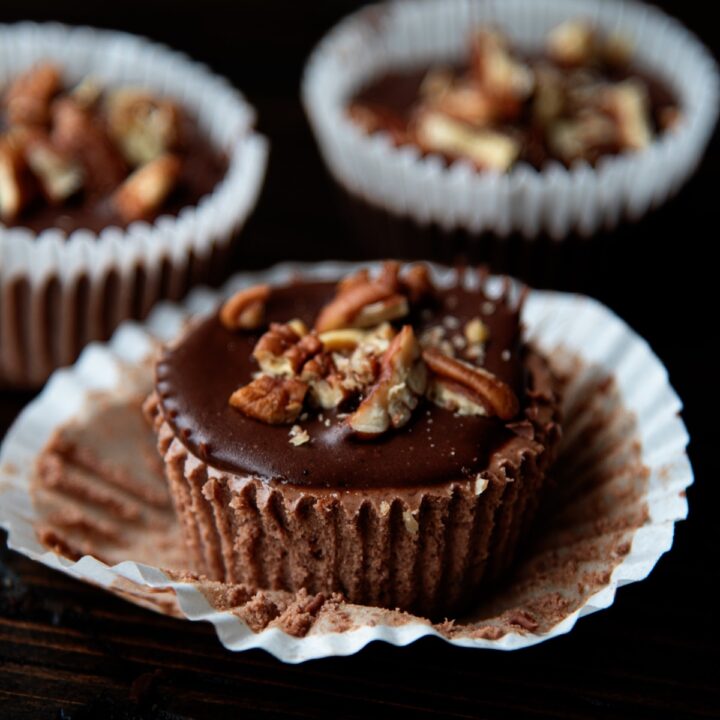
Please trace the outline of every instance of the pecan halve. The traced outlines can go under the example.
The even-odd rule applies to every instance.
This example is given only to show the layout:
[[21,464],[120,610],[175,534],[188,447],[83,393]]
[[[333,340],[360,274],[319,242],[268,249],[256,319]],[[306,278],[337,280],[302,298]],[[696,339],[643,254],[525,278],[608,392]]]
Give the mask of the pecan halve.
[[358,436],[368,438],[375,437],[389,430],[391,426],[397,428],[406,424],[419,401],[419,397],[425,390],[427,376],[425,367],[420,358],[420,348],[411,326],[406,324],[394,339],[382,359],[379,378],[359,407],[348,419],[349,426]]
[[384,264],[377,278],[371,278],[365,269],[339,283],[335,298],[322,309],[316,320],[315,328],[318,333],[345,328],[358,327],[370,327],[385,321],[402,317],[408,311],[406,298],[399,294],[399,263],[389,261]]
[[248,384],[238,389],[232,394],[229,400],[230,405],[249,417],[270,424],[285,424],[293,422],[298,418],[302,410],[304,400],[308,387],[305,383],[293,378],[281,378],[261,375]]
[[290,324],[272,323],[269,329],[258,341],[253,351],[253,355],[264,372],[270,375],[277,376],[291,377],[297,375],[308,360],[322,351],[322,341],[313,333],[300,337]]
[[271,293],[270,285],[260,284],[239,290],[222,305],[219,315],[220,322],[229,330],[248,329],[255,329],[261,326],[264,319],[265,307]]
[[485,414],[498,416],[501,420],[508,420],[514,417],[519,409],[519,403],[517,397],[511,388],[494,374],[483,368],[477,367],[448,356],[434,348],[425,348],[422,353],[423,358],[431,371],[442,379],[451,381],[460,385],[478,397],[478,407],[486,408]]

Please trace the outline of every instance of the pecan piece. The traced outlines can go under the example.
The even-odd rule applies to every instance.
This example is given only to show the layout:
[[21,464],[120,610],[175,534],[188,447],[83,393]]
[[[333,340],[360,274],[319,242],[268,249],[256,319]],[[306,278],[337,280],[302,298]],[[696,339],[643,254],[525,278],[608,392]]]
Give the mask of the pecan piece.
[[385,263],[378,277],[372,280],[364,270],[340,283],[335,298],[322,309],[315,323],[315,328],[318,333],[345,328],[360,327],[370,327],[386,321],[404,316],[409,310],[406,298],[399,294],[398,264],[393,262]]
[[[422,353],[423,358],[431,371],[443,381],[457,384],[477,398],[477,408],[483,408],[485,412],[478,411],[472,414],[496,415],[503,420],[508,420],[514,417],[519,409],[519,402],[513,390],[505,383],[492,373],[484,369],[447,356],[435,348],[425,348]],[[434,389],[432,391],[436,398],[443,396]],[[456,386],[450,385],[451,391],[458,391]]]
[[258,362],[263,372],[273,376],[291,377],[297,375],[308,360],[322,351],[322,343],[316,334],[309,334],[302,337],[288,324],[272,323],[269,330],[259,339],[253,351],[253,355]]
[[264,319],[265,307],[271,292],[270,286],[266,284],[262,284],[242,289],[237,292],[222,305],[219,315],[220,320],[224,327],[230,330],[247,329],[255,329],[261,326]]
[[337,407],[350,397],[351,392],[343,383],[343,379],[330,354],[322,353],[310,359],[304,366],[302,371],[301,380],[309,385],[310,400],[314,406],[326,409]]
[[134,171],[122,184],[113,195],[114,204],[121,217],[127,222],[148,218],[157,211],[175,186],[179,177],[181,169],[181,161],[176,155],[164,154]]
[[548,35],[546,43],[548,56],[559,65],[567,67],[575,67],[590,64],[595,58],[597,51],[597,38],[593,29],[588,23],[581,20],[569,20],[554,28]]
[[648,146],[652,140],[652,130],[648,108],[649,104],[647,90],[644,85],[631,79],[606,88],[600,97],[600,107],[614,119],[617,125],[618,137],[622,148],[639,150]]
[[420,349],[411,326],[406,325],[394,339],[382,359],[379,379],[357,409],[348,419],[349,426],[358,436],[369,438],[378,436],[393,427],[397,428],[406,424],[419,401],[419,397],[425,390],[427,376],[425,367],[420,358]]
[[428,102],[428,107],[463,122],[479,126],[488,124],[494,119],[496,112],[496,104],[490,95],[475,84],[464,83],[456,85]]
[[400,281],[404,294],[406,294],[411,304],[416,304],[422,301],[434,293],[434,288],[427,265],[423,264],[416,264],[409,268],[405,274],[401,277]]
[[23,154],[21,144],[17,143],[14,137],[6,137],[0,138],[0,218],[5,221],[11,221],[15,219],[32,198],[32,187],[28,177],[26,160]]
[[107,116],[109,132],[120,148],[126,160],[133,166],[140,166],[171,150],[179,143],[181,118],[179,107],[168,100],[156,98],[144,91],[133,89],[122,89],[111,94],[107,101]]
[[230,405],[249,417],[270,424],[287,424],[295,421],[301,413],[305,396],[307,391],[307,385],[296,379],[271,377],[267,375],[261,375],[249,384],[236,390],[231,396],[229,400]]
[[10,125],[47,125],[50,117],[50,105],[53,98],[61,88],[61,74],[59,68],[51,63],[44,63],[35,66],[24,73],[16,77],[8,89],[5,100],[7,108],[8,121]]
[[530,96],[534,87],[534,76],[530,68],[512,56],[506,39],[500,33],[489,30],[480,30],[472,38],[471,70],[484,91],[488,93],[495,101],[495,113],[503,117],[513,117],[521,111],[523,101]]
[[85,187],[87,191],[103,195],[110,192],[122,182],[127,172],[127,167],[120,153],[108,136],[103,126],[89,110],[71,97],[63,97],[52,103],[52,123],[51,142],[58,151],[68,157],[73,157],[83,164],[86,177]]
[[44,195],[51,204],[60,204],[80,190],[84,182],[84,168],[72,158],[56,150],[47,138],[42,135],[30,136],[26,143],[25,154],[29,167],[38,180]]
[[416,139],[421,148],[426,152],[436,152],[455,157],[467,157],[481,170],[507,171],[517,158],[520,151],[520,144],[508,134],[488,129],[478,129],[435,111],[427,110],[419,113],[414,124]]

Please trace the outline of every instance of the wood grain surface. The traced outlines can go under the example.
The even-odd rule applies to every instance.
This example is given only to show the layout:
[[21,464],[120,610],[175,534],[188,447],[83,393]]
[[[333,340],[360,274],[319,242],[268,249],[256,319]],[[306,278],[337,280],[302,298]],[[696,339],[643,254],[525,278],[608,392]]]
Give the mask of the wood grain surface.
[[[713,258],[718,234],[717,192],[720,164],[716,138],[699,173],[677,198],[636,225],[626,226],[582,247],[579,264],[559,265],[548,274],[531,265],[527,274],[542,285],[587,292],[613,308],[650,343],[670,370],[671,380],[685,403],[696,483],[689,493],[690,519],[678,527],[674,547],[645,582],[621,589],[613,608],[581,620],[569,635],[528,650],[510,653],[464,650],[426,639],[406,649],[374,644],[353,657],[318,660],[298,666],[283,665],[260,650],[236,655],[222,649],[210,626],[172,620],[141,609],[29,561],[0,546],[0,718],[80,719],[293,717],[364,718],[376,715],[419,718],[707,718],[720,716],[720,644],[714,587],[720,556],[716,527],[720,465],[715,414],[718,403],[716,356],[718,268]],[[137,0],[89,5],[81,1],[5,0],[0,6],[0,21],[51,19],[125,29],[162,40],[206,62],[236,83],[259,109],[259,127],[273,142],[268,183],[232,269],[264,266],[281,259],[367,256],[375,251],[354,241],[339,199],[323,170],[297,98],[302,62],[324,31],[356,4],[347,0],[255,0],[242,2]],[[667,2],[660,3],[687,23],[716,51],[719,28],[710,16],[709,3]],[[0,392],[0,438],[33,393]],[[481,247],[462,254],[466,261],[484,260]]]

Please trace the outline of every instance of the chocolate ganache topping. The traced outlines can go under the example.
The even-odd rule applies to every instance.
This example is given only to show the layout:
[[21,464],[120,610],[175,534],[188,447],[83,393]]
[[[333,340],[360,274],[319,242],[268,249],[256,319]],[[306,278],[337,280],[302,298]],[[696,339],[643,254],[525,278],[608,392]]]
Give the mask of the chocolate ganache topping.
[[[378,279],[362,272],[339,283],[297,280],[281,287],[258,286],[240,292],[213,315],[195,324],[177,343],[166,348],[156,366],[156,390],[162,414],[179,440],[198,458],[221,471],[301,486],[362,488],[424,486],[472,477],[488,465],[489,456],[514,436],[512,423],[519,418],[526,395],[525,349],[521,337],[519,305],[506,294],[492,298],[482,289],[468,289],[460,276],[449,289],[430,285],[423,265],[400,272],[397,263],[386,263]],[[368,384],[357,389],[344,374],[342,383],[334,385],[339,369],[355,362],[354,348],[364,349],[364,343],[379,347]],[[391,277],[392,290],[376,301],[383,278]],[[369,301],[360,312],[350,306],[360,296]]]

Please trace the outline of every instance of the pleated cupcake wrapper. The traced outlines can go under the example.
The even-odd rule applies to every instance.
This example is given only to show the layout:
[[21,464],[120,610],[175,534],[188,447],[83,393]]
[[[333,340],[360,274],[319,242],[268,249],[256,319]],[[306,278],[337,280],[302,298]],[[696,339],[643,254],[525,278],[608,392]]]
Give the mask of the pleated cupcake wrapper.
[[[526,647],[570,631],[579,617],[612,605],[618,586],[644,579],[672,544],[675,522],[687,516],[685,492],[694,479],[686,453],[687,433],[679,415],[682,404],[668,383],[667,372],[645,342],[607,308],[587,297],[532,290],[525,304],[523,318],[530,339],[551,358],[579,357],[585,370],[574,374],[566,390],[564,443],[567,447],[558,463],[566,477],[581,476],[583,482],[556,490],[559,499],[570,494],[570,503],[561,506],[515,571],[510,585],[468,617],[459,619],[452,627],[431,624],[422,618],[364,606],[342,604],[342,613],[353,622],[341,631],[320,616],[307,634],[298,637],[276,622],[255,633],[242,606],[230,611],[211,602],[208,588],[153,565],[154,549],[146,548],[143,560],[127,558],[122,547],[108,550],[105,563],[89,555],[73,561],[45,548],[35,534],[40,520],[30,492],[35,463],[55,430],[72,419],[92,430],[94,417],[109,399],[119,407],[150,390],[153,376],[148,361],[161,343],[175,338],[191,315],[208,313],[217,305],[219,294],[196,289],[182,306],[164,303],[154,310],[145,324],[125,323],[108,344],[91,344],[72,368],[57,371],[39,397],[26,408],[9,432],[0,452],[0,524],[7,529],[9,546],[35,560],[163,613],[212,622],[224,647],[234,651],[261,647],[287,663],[320,657],[352,654],[374,639],[404,645],[431,634],[459,646],[510,650]],[[344,263],[324,263],[315,265],[285,264],[266,272],[237,275],[224,287],[224,294],[256,282],[283,283],[298,273],[314,278],[336,279],[358,267]],[[533,609],[549,593],[553,602],[566,602],[568,609],[554,625],[533,630],[513,608],[519,604]],[[624,411],[620,413],[605,391],[607,375],[613,378]],[[493,636],[492,630],[504,623],[509,615],[521,625]],[[597,486],[598,468],[608,477],[607,486]],[[438,272],[438,282],[452,281],[452,273]],[[139,423],[146,445],[153,435]],[[610,569],[599,570],[621,548]],[[561,561],[571,555],[571,577]],[[540,566],[541,582],[533,572]],[[103,442],[115,443],[114,434]],[[130,448],[122,456],[133,456]]]
[[227,81],[182,54],[141,38],[123,33],[54,24],[20,24],[0,27],[0,86],[40,60],[57,60],[70,84],[92,75],[103,85],[143,87],[176,100],[195,115],[211,143],[227,153],[229,165],[224,179],[195,206],[185,208],[176,216],[162,216],[152,223],[136,222],[125,229],[110,226],[98,234],[82,229],[67,235],[53,228],[36,234],[24,228],[10,228],[0,225],[0,384],[39,385],[55,367],[73,361],[83,344],[108,336],[118,323],[128,318],[141,317],[161,298],[179,299],[190,284],[207,280],[212,269],[219,265],[257,202],[267,162],[267,141],[253,131],[255,111]]
[[[629,0],[410,0],[367,7],[346,18],[326,35],[308,61],[301,86],[304,105],[326,164],[337,182],[351,194],[395,215],[406,216],[423,225],[433,223],[448,231],[460,229],[473,235],[488,231],[501,236],[517,231],[530,238],[547,235],[559,240],[574,234],[588,235],[613,226],[623,217],[638,218],[676,192],[698,165],[717,119],[720,82],[715,61],[697,39],[676,21],[655,8]],[[641,152],[603,158],[594,169],[583,161],[568,169],[554,161],[540,171],[521,165],[504,174],[476,171],[468,162],[458,161],[448,167],[438,156],[424,156],[413,145],[395,147],[387,133],[366,134],[346,113],[347,102],[365,83],[385,69],[460,61],[467,55],[468,34],[474,26],[490,24],[503,30],[520,48],[540,49],[548,31],[560,23],[573,18],[588,19],[606,32],[619,31],[634,40],[637,65],[666,83],[678,99],[684,117],[677,128],[662,135]]]
[[[175,508],[197,571],[210,578],[255,587],[306,589],[310,593],[341,590],[350,603],[415,609],[420,614],[435,616],[466,605],[482,586],[506,568],[512,561],[523,528],[529,525],[535,510],[529,499],[539,497],[549,456],[528,450],[511,473],[497,473],[477,482],[459,482],[432,488],[412,488],[358,498],[356,494],[313,489],[271,488],[258,479],[222,473],[191,455],[163,421],[158,432]],[[318,546],[325,548],[323,553],[316,552]]]

